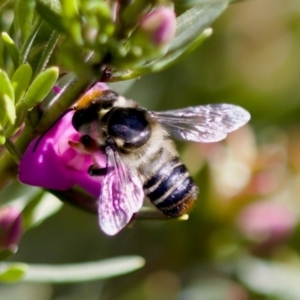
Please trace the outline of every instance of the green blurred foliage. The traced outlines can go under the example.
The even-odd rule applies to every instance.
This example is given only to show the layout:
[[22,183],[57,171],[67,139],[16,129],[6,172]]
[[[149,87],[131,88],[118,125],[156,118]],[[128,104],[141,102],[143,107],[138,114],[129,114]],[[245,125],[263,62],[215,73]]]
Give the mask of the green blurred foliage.
[[[238,104],[251,112],[252,119],[249,125],[230,135],[226,141],[209,145],[178,143],[182,159],[189,169],[200,189],[200,195],[188,221],[137,221],[114,237],[103,236],[98,227],[96,216],[67,205],[56,214],[25,234],[12,260],[33,263],[61,264],[95,260],[127,255],[139,255],[145,258],[146,266],[135,273],[103,281],[63,285],[22,283],[13,285],[0,285],[0,299],[76,300],[81,299],[155,300],[166,299],[202,300],[219,299],[226,300],[299,299],[300,253],[300,232],[299,228],[300,202],[300,126],[299,122],[300,102],[299,72],[300,68],[299,48],[300,40],[300,3],[293,0],[252,0],[231,4],[225,12],[213,25],[214,34],[201,47],[172,67],[162,72],[145,76],[137,81],[126,94],[151,110],[160,110],[209,103],[225,102]],[[7,193],[30,193],[23,187],[15,187]],[[13,70],[13,61],[1,60],[0,65]],[[11,12],[6,9],[4,17],[11,23]],[[1,25],[3,31],[9,29],[6,22]],[[0,54],[6,52],[0,44]],[[24,36],[28,35],[24,26]]]

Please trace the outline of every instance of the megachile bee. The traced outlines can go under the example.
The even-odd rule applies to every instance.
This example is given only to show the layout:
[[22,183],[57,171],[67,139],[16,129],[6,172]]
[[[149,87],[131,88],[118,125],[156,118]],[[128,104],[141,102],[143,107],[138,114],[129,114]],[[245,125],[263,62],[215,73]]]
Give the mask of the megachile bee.
[[225,138],[227,134],[239,128],[250,120],[250,114],[239,106],[228,104],[220,104],[204,105],[160,112],[149,111],[142,107],[135,101],[127,99],[111,90],[94,89],[80,99],[74,107],[75,111],[72,120],[73,127],[82,134],[80,142],[84,150],[92,155],[98,151],[105,153],[107,158],[106,167],[100,166],[95,158],[95,164],[88,169],[90,176],[102,176],[102,189],[99,196],[99,220],[101,229],[108,235],[114,235],[129,223],[133,215],[141,208],[145,195],[160,210],[169,217],[178,217],[185,213],[193,204],[197,197],[198,190],[184,165],[180,160],[174,144],[171,138],[182,140],[206,143],[219,141]]

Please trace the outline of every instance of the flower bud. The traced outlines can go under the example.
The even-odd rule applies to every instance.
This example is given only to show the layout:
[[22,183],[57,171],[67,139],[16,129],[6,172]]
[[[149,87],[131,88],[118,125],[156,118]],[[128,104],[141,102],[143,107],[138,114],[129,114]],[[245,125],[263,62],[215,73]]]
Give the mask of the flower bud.
[[149,13],[141,18],[138,25],[136,30],[131,37],[132,41],[133,49],[141,48],[140,52],[143,57],[148,59],[164,54],[167,50],[170,43],[174,37],[176,28],[176,16],[174,12],[171,8],[166,7],[162,7],[154,10]]
[[22,234],[22,226],[21,215],[18,209],[11,207],[4,207],[0,209],[0,252],[6,251],[15,252],[17,249],[18,244]]
[[154,10],[140,19],[139,29],[149,36],[154,45],[159,47],[164,46],[170,43],[173,38],[175,34],[176,24],[176,18],[175,14],[172,9],[168,8],[159,8]]

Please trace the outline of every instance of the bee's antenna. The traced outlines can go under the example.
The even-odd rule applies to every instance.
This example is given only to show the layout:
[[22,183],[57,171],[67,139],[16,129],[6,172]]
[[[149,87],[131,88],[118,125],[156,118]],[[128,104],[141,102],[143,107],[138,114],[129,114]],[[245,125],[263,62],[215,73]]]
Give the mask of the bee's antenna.
[[35,144],[32,151],[35,152],[39,144],[47,132],[48,133],[54,126],[55,125],[56,125],[58,121],[60,121],[66,114],[72,110],[74,110],[74,108],[71,108],[67,110],[62,114],[61,114],[59,118],[48,127],[47,130],[40,135]]

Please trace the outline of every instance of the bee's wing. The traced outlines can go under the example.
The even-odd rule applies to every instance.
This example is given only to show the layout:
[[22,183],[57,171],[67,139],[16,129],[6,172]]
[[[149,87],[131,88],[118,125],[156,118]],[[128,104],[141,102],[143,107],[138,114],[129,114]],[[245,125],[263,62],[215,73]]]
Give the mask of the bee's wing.
[[150,112],[151,116],[159,122],[168,132],[171,136],[177,139],[206,143],[219,141],[225,138],[227,134],[237,129],[247,123],[250,119],[250,114],[244,109],[238,106],[229,104],[209,104],[211,105],[206,105],[184,108],[185,109],[172,110],[160,112]]
[[107,156],[107,170],[111,170],[113,171],[108,171],[104,177],[101,194],[99,198],[99,205],[98,210],[99,214],[99,223],[102,230],[109,235],[113,235],[117,233],[129,223],[134,213],[140,209],[143,203],[144,194],[141,181],[138,175],[124,165],[117,151],[107,146],[106,152]]

